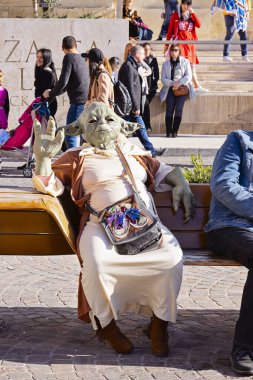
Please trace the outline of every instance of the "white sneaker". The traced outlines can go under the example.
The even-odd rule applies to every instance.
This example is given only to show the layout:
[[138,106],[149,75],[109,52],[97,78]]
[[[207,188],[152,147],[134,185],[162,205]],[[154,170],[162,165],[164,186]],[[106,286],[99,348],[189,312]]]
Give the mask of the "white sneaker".
[[205,93],[209,92],[209,90],[204,88],[200,86],[196,89],[197,94],[198,93]]
[[245,62],[251,62],[248,56],[246,55],[244,56],[242,56],[242,61]]
[[225,62],[229,63],[233,62],[233,59],[229,56],[223,56],[223,62]]

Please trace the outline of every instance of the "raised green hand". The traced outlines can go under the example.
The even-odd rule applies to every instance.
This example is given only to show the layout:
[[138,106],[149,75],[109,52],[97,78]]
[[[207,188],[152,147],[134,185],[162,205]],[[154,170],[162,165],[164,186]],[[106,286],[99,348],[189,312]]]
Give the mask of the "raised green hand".
[[64,138],[64,129],[60,129],[55,136],[56,129],[55,122],[51,116],[49,119],[47,125],[46,133],[43,133],[40,122],[36,120],[34,113],[33,115],[35,140],[34,143],[33,150],[36,160],[35,170],[35,174],[41,176],[50,176],[52,172],[51,163],[51,159],[58,153],[61,148]]

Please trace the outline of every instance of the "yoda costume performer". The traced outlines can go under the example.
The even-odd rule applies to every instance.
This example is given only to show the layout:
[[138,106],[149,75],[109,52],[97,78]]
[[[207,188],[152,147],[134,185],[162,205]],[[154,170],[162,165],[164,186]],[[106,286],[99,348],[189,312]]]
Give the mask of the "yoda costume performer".
[[[182,252],[176,239],[167,228],[161,224],[162,239],[136,256],[119,255],[95,216],[90,214],[85,206],[88,202],[97,212],[132,194],[133,190],[115,149],[115,142],[121,133],[129,135],[139,128],[137,124],[127,123],[121,119],[107,106],[101,103],[94,103],[87,107],[78,121],[64,128],[67,134],[82,134],[87,144],[77,149],[71,149],[65,153],[51,165],[51,160],[60,149],[64,136],[64,130],[59,130],[55,138],[55,127],[53,119],[49,120],[46,134],[43,134],[39,121],[34,121],[35,138],[34,151],[36,158],[36,166],[33,178],[35,187],[41,192],[60,197],[66,187],[70,187],[72,199],[80,209],[82,215],[79,236],[77,240],[77,250],[81,266],[81,274],[79,286],[79,317],[83,320],[91,322],[98,335],[108,342],[114,350],[120,353],[129,353],[133,348],[132,343],[119,329],[115,322],[121,313],[131,311],[151,318],[149,331],[153,354],[160,356],[168,355],[168,342],[167,323],[176,321],[176,302],[180,288],[182,276]],[[194,210],[192,193],[180,170],[166,165],[152,158],[151,154],[126,141],[119,144],[133,172],[141,197],[151,213],[156,214],[150,190],[164,191],[172,188],[175,211],[182,200],[184,205],[186,222],[192,217]]]

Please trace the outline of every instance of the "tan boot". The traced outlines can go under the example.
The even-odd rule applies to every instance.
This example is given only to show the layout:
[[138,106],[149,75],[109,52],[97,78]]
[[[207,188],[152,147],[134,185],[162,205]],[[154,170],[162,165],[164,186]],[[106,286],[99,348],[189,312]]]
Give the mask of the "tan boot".
[[97,334],[100,339],[107,341],[110,345],[117,353],[126,354],[132,352],[134,347],[130,340],[121,332],[114,319],[113,319],[106,327],[102,329],[100,323],[97,322],[98,327]]
[[167,326],[168,326],[168,322],[162,320],[155,316],[151,318],[151,322],[150,326],[148,330],[148,334],[150,335],[152,352],[155,356],[163,357],[168,356],[169,351],[168,338],[169,340]]

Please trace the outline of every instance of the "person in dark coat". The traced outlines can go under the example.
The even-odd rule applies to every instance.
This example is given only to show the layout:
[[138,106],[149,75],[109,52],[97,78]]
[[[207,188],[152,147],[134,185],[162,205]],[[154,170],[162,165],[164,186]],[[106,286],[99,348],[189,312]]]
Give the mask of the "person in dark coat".
[[150,119],[150,104],[152,101],[157,91],[159,78],[159,68],[157,58],[154,57],[152,53],[152,49],[150,44],[146,43],[143,46],[143,47],[145,51],[145,57],[144,62],[150,67],[152,72],[150,76],[147,77],[148,91],[144,108],[143,118],[147,130],[152,130]]
[[[38,50],[36,58],[35,73],[35,79],[34,83],[35,89],[35,97],[43,97],[44,91],[48,89],[52,89],[55,85],[57,81],[57,76],[54,63],[52,57],[52,53],[50,49],[42,49]],[[54,117],[57,111],[57,101],[55,98],[49,105],[50,114]]]
[[[43,96],[46,98],[53,99],[57,96],[61,95],[67,91],[70,103],[70,106],[68,111],[66,123],[70,124],[78,119],[81,114],[84,110],[84,105],[87,101],[89,88],[89,70],[84,58],[77,50],[77,42],[73,36],[67,36],[63,38],[62,45],[62,49],[65,55],[63,60],[61,73],[58,81],[52,90],[48,89],[44,92]],[[79,139],[75,136],[66,136],[65,140],[68,149],[79,146]]]
[[143,47],[138,45],[134,45],[130,50],[130,54],[126,61],[122,65],[120,69],[118,78],[125,86],[127,88],[131,98],[132,104],[132,110],[130,115],[126,118],[128,122],[129,121],[137,123],[143,126],[144,128],[139,129],[136,134],[140,140],[143,145],[145,149],[151,151],[153,158],[161,153],[157,152],[149,139],[142,116],[143,112],[142,111],[144,105],[142,105],[142,99],[143,79],[138,70],[143,70],[141,63],[144,61],[145,55]]

